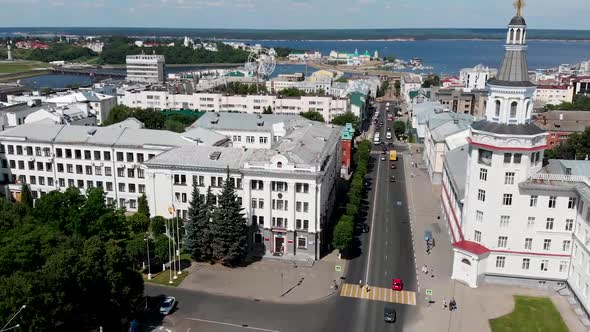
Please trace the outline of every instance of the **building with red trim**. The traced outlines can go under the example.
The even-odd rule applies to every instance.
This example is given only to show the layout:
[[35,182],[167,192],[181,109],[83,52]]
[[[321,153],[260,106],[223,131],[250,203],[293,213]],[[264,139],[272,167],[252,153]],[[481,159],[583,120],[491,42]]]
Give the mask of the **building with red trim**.
[[560,143],[567,141],[569,135],[576,132],[580,133],[590,126],[590,111],[551,111],[537,115],[533,121],[534,124],[548,132],[548,136],[547,141],[549,146],[552,147]]

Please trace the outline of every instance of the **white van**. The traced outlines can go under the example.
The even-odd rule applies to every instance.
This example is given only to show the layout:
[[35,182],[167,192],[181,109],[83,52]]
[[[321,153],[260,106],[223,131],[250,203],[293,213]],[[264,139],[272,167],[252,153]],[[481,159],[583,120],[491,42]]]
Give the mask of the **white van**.
[[379,143],[380,141],[380,136],[379,132],[377,132],[374,137],[374,143]]
[[389,139],[393,138],[392,137],[391,131],[390,133],[389,130],[386,134],[386,138]]

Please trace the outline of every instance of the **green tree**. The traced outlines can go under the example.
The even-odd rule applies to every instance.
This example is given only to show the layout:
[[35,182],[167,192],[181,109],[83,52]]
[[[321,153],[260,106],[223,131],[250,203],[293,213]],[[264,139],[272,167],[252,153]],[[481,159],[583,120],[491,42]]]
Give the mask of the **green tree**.
[[186,232],[184,242],[190,253],[192,258],[198,261],[205,261],[211,259],[211,245],[210,212],[209,214],[210,209],[206,204],[205,197],[201,195],[197,186],[194,182],[192,196],[188,211],[188,220],[185,227]]
[[23,183],[22,185],[20,201],[23,207],[30,209],[34,208],[33,207],[33,199],[32,194],[28,185],[29,184]]
[[422,87],[425,88],[429,88],[433,86],[441,86],[442,84],[440,80],[440,77],[436,75],[429,75],[424,81],[422,84]]
[[138,212],[127,218],[127,221],[131,230],[134,234],[144,234],[148,231],[150,224],[150,219],[144,214]]
[[557,145],[553,148],[545,151],[544,157],[551,159],[584,160],[590,155],[590,127],[588,127],[581,133],[571,133],[566,141]]
[[308,119],[312,121],[325,122],[325,121],[322,114],[316,111],[309,111],[305,112],[301,112],[300,115],[303,117]]
[[263,107],[263,113],[261,114],[273,114],[272,107],[270,106],[266,107]]
[[341,115],[339,115],[333,118],[331,123],[336,125],[343,126],[347,124],[347,123],[351,123],[355,129],[356,128],[357,128],[359,124],[359,118],[351,112],[349,111]]
[[171,245],[169,237],[164,234],[161,234],[156,238],[154,246],[154,256],[156,260],[160,263],[165,263],[169,262],[170,254],[170,247]]
[[395,135],[398,136],[405,134],[406,130],[406,125],[404,121],[395,121],[393,124],[393,130]]
[[334,81],[337,82],[344,83],[348,83],[349,80],[346,77],[342,76],[336,80]]
[[159,216],[155,216],[155,217],[151,219],[150,225],[151,237],[156,238],[160,235],[165,233],[166,229],[166,224],[165,226],[166,221],[163,217]]
[[[126,252],[133,264],[133,268],[136,270],[145,262],[147,261],[147,251],[148,247],[145,242],[149,240],[145,234],[136,234],[130,239],[125,242]],[[153,244],[150,244],[150,249],[153,249]],[[152,256],[153,254],[151,251],[150,253]]]
[[333,243],[334,247],[342,253],[352,245],[354,229],[353,220],[351,216],[343,215],[334,228]]
[[305,93],[305,92],[294,87],[290,87],[280,91],[280,95],[282,95],[288,97],[299,97],[307,95]]
[[246,221],[233,186],[228,169],[226,178],[221,195],[219,197],[219,206],[215,211],[213,215],[213,221],[211,225],[212,241],[212,255],[214,260],[218,261],[227,266],[234,266],[242,262],[246,255],[248,250]]
[[137,213],[139,213],[145,215],[148,219],[150,218],[150,214],[149,207],[146,195],[144,194],[142,194],[138,199],[138,208]]

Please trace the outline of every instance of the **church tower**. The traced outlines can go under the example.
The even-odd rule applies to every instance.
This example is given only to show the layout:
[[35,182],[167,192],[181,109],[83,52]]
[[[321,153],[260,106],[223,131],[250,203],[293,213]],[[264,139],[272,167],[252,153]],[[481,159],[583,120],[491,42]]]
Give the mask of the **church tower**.
[[[477,287],[478,281],[486,275],[507,273],[500,263],[495,263],[499,256],[494,253],[521,246],[525,240],[516,235],[526,233],[526,217],[519,215],[519,209],[528,205],[527,196],[521,195],[518,184],[527,180],[529,176],[541,170],[544,151],[547,147],[547,135],[545,131],[531,123],[535,85],[529,81],[528,72],[526,36],[526,23],[520,12],[523,5],[522,0],[516,0],[517,13],[508,24],[504,56],[497,77],[488,82],[489,95],[484,119],[472,124],[468,138],[467,159],[465,174],[465,188],[460,226],[460,238],[454,243],[455,253],[453,279],[461,280],[473,287]],[[519,260],[516,254],[509,259]]]

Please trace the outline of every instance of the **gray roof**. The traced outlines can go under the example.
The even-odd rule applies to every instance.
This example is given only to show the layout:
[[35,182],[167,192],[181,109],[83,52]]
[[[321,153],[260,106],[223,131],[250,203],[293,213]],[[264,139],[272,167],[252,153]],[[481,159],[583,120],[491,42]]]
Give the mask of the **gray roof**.
[[218,133],[211,130],[197,127],[198,128],[187,128],[187,131],[181,134],[183,137],[199,142],[199,144],[203,144],[209,146],[213,146],[220,145],[228,141],[230,139],[226,136]]
[[[544,172],[552,174],[565,174],[569,175],[590,177],[590,161],[584,160],[552,160],[544,167]],[[569,173],[565,171],[569,169]]]
[[467,170],[467,164],[469,148],[467,144],[457,148],[446,153],[445,158],[445,166],[453,187],[456,191],[459,200],[463,199],[465,194],[465,189]]
[[480,131],[490,132],[491,133],[505,135],[535,135],[544,133],[546,131],[533,124],[516,124],[512,125],[508,124],[503,124],[492,122],[485,120],[482,120],[475,122],[471,125],[472,129]]
[[120,128],[129,128],[140,129],[145,127],[144,123],[134,117],[130,117],[120,122],[107,126],[105,127]]
[[[154,166],[159,166],[168,167],[172,166],[184,168],[192,168],[196,167],[203,168],[211,168],[224,169],[228,167],[235,170],[241,168],[246,157],[253,152],[240,148],[200,146],[187,146],[172,149],[158,155],[144,163],[147,167]],[[214,152],[219,152],[219,158],[210,158]]]
[[193,123],[190,127],[198,127],[215,130],[231,130],[254,131],[262,131],[267,132],[271,131],[274,124],[291,120],[302,117],[295,115],[255,114],[240,113],[220,112],[208,112],[201,116],[198,120]]
[[75,126],[55,124],[33,123],[25,124],[0,132],[0,139],[10,139],[14,137],[24,138],[30,141],[69,144],[83,144],[109,146],[132,147],[158,146],[165,147],[174,147],[196,145],[195,138],[199,136],[203,138],[199,144],[206,144],[213,141],[217,142],[214,138],[225,137],[216,133],[205,134],[205,128],[193,133],[189,133],[186,138],[181,134],[164,130],[137,129],[131,128],[103,127]]
[[509,26],[526,26],[526,22],[525,20],[522,16],[516,15],[511,20],[509,24]]
[[504,57],[499,72],[496,78],[490,81],[490,85],[527,86],[535,86],[529,80],[528,72],[527,55],[525,50],[514,50],[506,49]]
[[26,103],[19,103],[4,107],[0,107],[0,112],[6,112],[8,113],[24,111],[31,111],[31,113],[42,109],[49,109],[53,107],[56,107],[58,105],[51,103],[41,103],[40,105],[36,105],[30,106],[25,102]]
[[469,121],[463,120],[449,120],[443,124],[431,130],[432,137],[435,142],[442,142],[449,136],[469,129],[470,125],[474,120]]
[[[544,129],[549,131],[572,132],[583,132],[586,128],[590,126],[590,111],[550,111],[538,115],[534,121],[535,124]],[[564,120],[559,120],[561,115]]]

